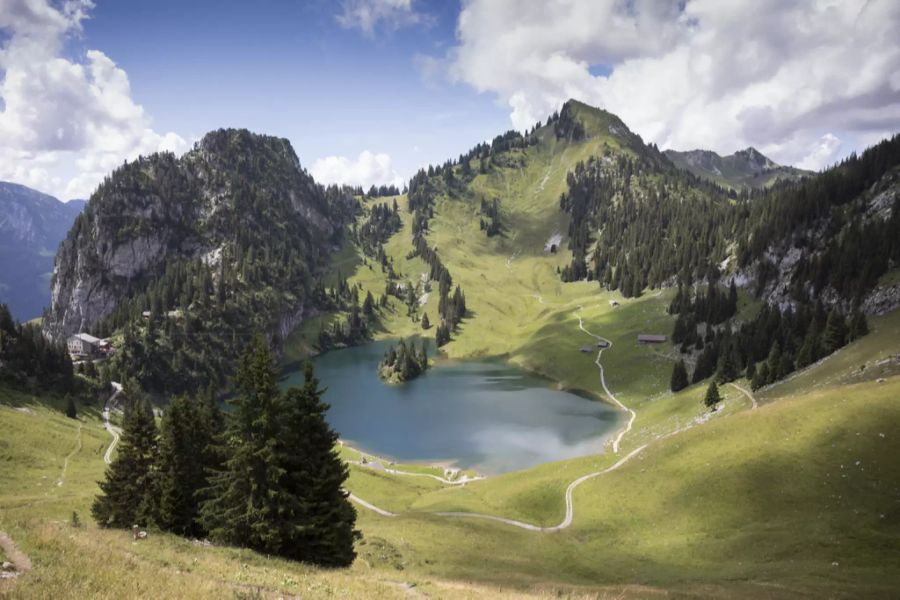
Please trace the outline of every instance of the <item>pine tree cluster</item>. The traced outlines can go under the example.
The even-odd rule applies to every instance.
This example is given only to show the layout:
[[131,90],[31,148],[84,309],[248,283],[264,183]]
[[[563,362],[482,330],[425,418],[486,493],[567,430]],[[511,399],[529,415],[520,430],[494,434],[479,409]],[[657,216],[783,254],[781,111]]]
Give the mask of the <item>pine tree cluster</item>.
[[273,360],[263,339],[258,337],[240,358],[234,383],[237,392],[232,412],[220,413],[212,389],[197,398],[173,397],[157,430],[151,405],[132,383],[126,384],[126,404],[123,432],[117,456],[109,468],[91,510],[95,520],[104,527],[152,526],[184,536],[207,536],[216,541],[302,561],[331,566],[348,566],[356,556],[352,545],[359,535],[354,528],[356,513],[342,487],[349,473],[333,449],[338,438],[323,418],[329,406],[322,401],[322,391],[308,364],[303,387],[278,392]]
[[0,380],[24,389],[38,389],[68,392],[73,390],[73,366],[65,345],[51,342],[43,335],[39,326],[17,323],[12,317],[7,305],[0,303]]
[[[724,314],[733,314],[732,307],[736,301],[736,290],[732,287],[728,295],[708,289],[706,296],[698,294],[694,300],[681,288],[669,308],[678,315],[672,337],[684,354],[697,354],[690,383],[697,383],[715,375],[717,382],[732,382],[743,375],[750,379],[753,390],[772,383],[830,354],[855,339],[869,333],[865,314],[857,310],[846,316],[835,307],[828,313],[821,302],[814,304],[801,303],[795,308],[782,309],[764,304],[753,320],[745,322],[736,327],[728,317],[716,323]],[[686,387],[687,370],[683,360],[673,366],[671,389],[677,391]],[[709,298],[719,298],[722,308],[716,309]],[[705,335],[699,333],[699,325],[705,325]]]
[[391,343],[379,365],[378,370],[380,378],[388,382],[397,383],[404,382],[416,378],[427,370],[428,366],[427,341],[423,339],[418,351],[413,343],[407,344],[405,340],[401,339],[396,346]]
[[488,237],[492,237],[502,232],[502,225],[500,217],[500,203],[499,199],[493,199],[490,203],[482,197],[480,207],[480,214],[487,217],[486,221],[484,217],[480,219],[480,229],[485,232]]
[[429,281],[438,281],[439,291],[439,313],[442,321],[436,328],[435,337],[437,346],[440,347],[449,342],[460,321],[464,318],[467,312],[465,296],[458,284],[454,290],[451,274],[441,261],[436,248],[429,246],[426,237],[429,219],[433,216],[433,207],[436,193],[433,182],[429,179],[425,171],[421,171],[411,180],[409,189],[410,209],[414,212],[413,249],[411,256],[420,256],[430,266]]

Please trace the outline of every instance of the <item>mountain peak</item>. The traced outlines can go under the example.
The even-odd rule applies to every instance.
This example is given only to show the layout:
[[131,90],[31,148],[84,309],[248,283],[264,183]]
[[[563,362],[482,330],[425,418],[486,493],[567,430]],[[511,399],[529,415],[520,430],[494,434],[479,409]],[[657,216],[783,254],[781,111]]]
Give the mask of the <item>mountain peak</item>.
[[724,156],[710,150],[697,149],[688,151],[665,150],[665,154],[675,165],[699,177],[713,181],[725,187],[735,189],[744,189],[768,187],[779,180],[796,179],[806,176],[809,172],[777,164],[751,145],[730,155]]

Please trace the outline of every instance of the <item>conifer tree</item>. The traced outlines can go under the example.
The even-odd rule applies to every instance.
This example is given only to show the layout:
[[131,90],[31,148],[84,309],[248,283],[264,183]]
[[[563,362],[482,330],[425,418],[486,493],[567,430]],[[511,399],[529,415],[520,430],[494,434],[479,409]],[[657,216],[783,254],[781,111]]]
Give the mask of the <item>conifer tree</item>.
[[123,423],[123,429],[116,457],[106,471],[105,480],[100,482],[101,494],[95,498],[90,512],[100,527],[128,528],[134,524],[145,525],[155,522],[157,491],[154,468],[157,458],[158,441],[155,420],[149,401],[141,396],[133,384],[126,388],[128,394]]
[[206,475],[204,471],[204,454],[210,441],[205,436],[197,403],[181,395],[172,399],[163,416],[160,432],[158,485],[160,495],[157,522],[160,528],[180,535],[193,536],[201,535],[202,531],[197,522],[199,506],[198,491],[206,486]]
[[832,309],[828,316],[823,337],[823,344],[828,354],[829,354],[842,347],[846,344],[847,338],[847,329],[845,319],[836,309]]
[[720,355],[717,371],[717,380],[722,383],[733,381],[738,378],[740,370],[740,357],[737,353],[736,347],[731,343],[723,349]]
[[796,363],[797,367],[802,368],[815,362],[820,356],[821,352],[818,327],[813,319],[804,338],[804,340],[797,353]]
[[865,315],[862,311],[856,310],[851,317],[849,335],[849,340],[854,340],[866,335],[869,333],[868,323]]
[[767,361],[767,370],[768,378],[766,383],[771,383],[780,378],[780,373],[782,354],[780,343],[776,340],[772,346]]
[[353,544],[360,534],[355,529],[356,512],[342,486],[350,473],[334,450],[338,437],[325,420],[325,414],[330,406],[321,399],[323,392],[314,376],[311,364],[307,363],[305,369],[305,381],[303,387],[289,389],[283,396],[283,431],[279,443],[279,451],[285,458],[285,491],[298,500],[293,513],[282,514],[283,526],[281,554],[293,559],[329,566],[348,566],[356,558]]
[[430,323],[429,318],[426,311],[423,315],[421,322],[422,329],[426,330],[430,328]]
[[66,394],[65,401],[66,399],[66,416],[71,419],[77,419],[77,411],[74,399],[70,394]]
[[672,392],[677,392],[687,387],[689,382],[688,375],[685,364],[683,360],[679,360],[674,364],[670,382],[670,388]]
[[763,362],[759,368],[757,368],[751,381],[751,388],[754,392],[766,385],[769,381],[769,370],[767,362]]
[[201,492],[206,499],[200,507],[200,523],[213,539],[230,544],[247,547],[263,552],[280,553],[283,548],[283,525],[280,515],[294,511],[297,500],[290,497],[282,483],[285,473],[283,461],[278,453],[281,413],[275,370],[269,350],[263,338],[258,335],[241,357],[235,377],[236,399],[226,432],[227,444],[224,448],[223,468],[210,477],[210,486]]
[[711,408],[716,406],[721,401],[721,397],[719,393],[718,386],[715,381],[711,381],[709,385],[704,399],[704,403],[706,406]]

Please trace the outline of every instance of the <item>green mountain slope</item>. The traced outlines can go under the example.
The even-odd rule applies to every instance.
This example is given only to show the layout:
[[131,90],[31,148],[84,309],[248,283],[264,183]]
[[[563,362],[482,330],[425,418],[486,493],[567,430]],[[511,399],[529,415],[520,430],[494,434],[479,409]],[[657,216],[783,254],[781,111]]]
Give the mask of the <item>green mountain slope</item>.
[[809,171],[775,163],[751,146],[725,157],[709,150],[693,150],[687,151],[665,150],[665,155],[678,167],[699,177],[713,182],[725,188],[737,191],[766,188],[780,181],[793,181],[815,174]]

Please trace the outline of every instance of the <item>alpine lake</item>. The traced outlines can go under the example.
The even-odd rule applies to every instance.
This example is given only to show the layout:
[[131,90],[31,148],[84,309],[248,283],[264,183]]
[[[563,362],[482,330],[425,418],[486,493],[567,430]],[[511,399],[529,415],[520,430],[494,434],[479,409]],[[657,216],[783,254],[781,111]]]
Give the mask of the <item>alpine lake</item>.
[[[326,418],[345,442],[365,453],[398,462],[438,464],[490,474],[509,472],[548,462],[603,452],[606,443],[618,428],[622,418],[619,412],[604,403],[556,388],[553,383],[498,360],[451,361],[439,358],[422,376],[399,385],[387,385],[378,378],[377,366],[391,342],[381,341],[327,352],[313,359],[316,375],[326,392],[323,399],[331,405]],[[303,385],[303,370],[301,366],[284,373],[281,386]]]

